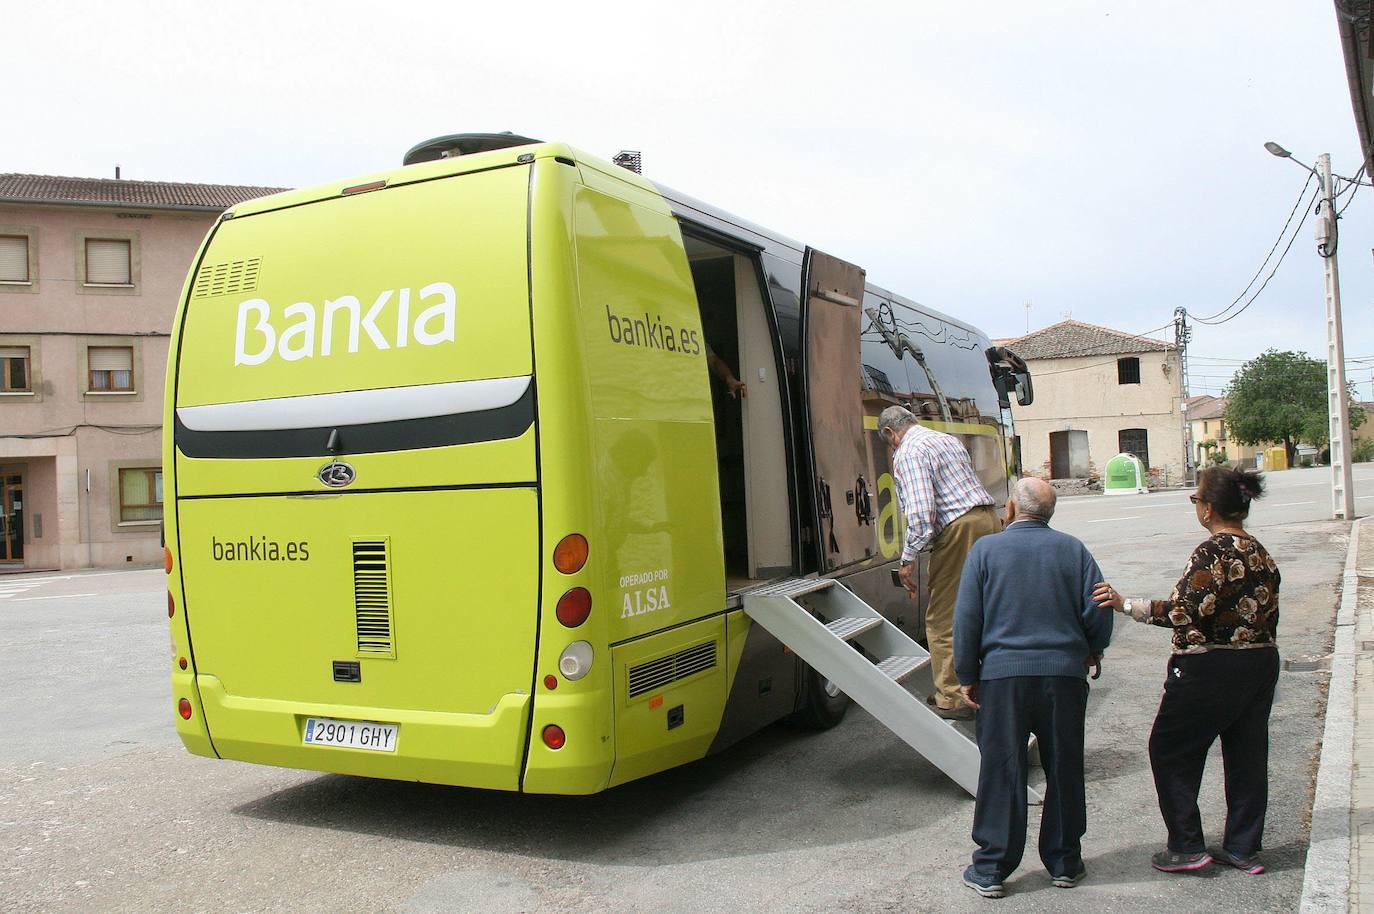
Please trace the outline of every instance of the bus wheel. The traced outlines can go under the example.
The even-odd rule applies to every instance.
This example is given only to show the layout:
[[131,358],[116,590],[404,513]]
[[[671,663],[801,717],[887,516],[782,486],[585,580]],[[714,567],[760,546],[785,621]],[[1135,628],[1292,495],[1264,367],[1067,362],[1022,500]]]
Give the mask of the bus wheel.
[[843,720],[852,700],[832,682],[812,668],[806,667],[804,684],[805,688],[802,706],[792,715],[791,720],[798,725],[808,729],[823,730],[832,728]]

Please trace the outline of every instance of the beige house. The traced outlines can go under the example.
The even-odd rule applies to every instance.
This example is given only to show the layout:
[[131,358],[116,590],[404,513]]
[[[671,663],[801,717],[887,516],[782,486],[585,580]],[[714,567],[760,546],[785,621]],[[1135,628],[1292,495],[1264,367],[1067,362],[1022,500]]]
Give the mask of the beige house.
[[159,562],[162,507],[161,418],[169,332],[184,280],[204,235],[221,212],[233,204],[277,190],[266,188],[0,174],[0,569],[57,569]]
[[1036,396],[1030,407],[1012,406],[1024,471],[1050,478],[1075,478],[1102,474],[1108,460],[1119,453],[1131,453],[1139,457],[1159,484],[1177,484],[1185,478],[1186,468],[1179,354],[1174,344],[1073,320],[1067,320],[1018,338],[997,341],[1025,359],[1031,371]]
[[[1202,467],[1208,464],[1213,452],[1224,452],[1228,464],[1232,466],[1244,465],[1254,467],[1257,453],[1262,451],[1263,447],[1240,444],[1231,438],[1224,416],[1228,401],[1223,397],[1201,395],[1187,398],[1185,405],[1185,411],[1190,427],[1195,467]],[[1206,442],[1215,442],[1215,446],[1208,446]]]

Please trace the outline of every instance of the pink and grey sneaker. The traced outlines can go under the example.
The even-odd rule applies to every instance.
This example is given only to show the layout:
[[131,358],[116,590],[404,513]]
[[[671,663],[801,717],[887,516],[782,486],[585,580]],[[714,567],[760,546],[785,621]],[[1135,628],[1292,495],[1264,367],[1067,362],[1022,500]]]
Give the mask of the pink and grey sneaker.
[[1229,852],[1223,848],[1215,856],[1215,861],[1231,866],[1249,875],[1258,875],[1264,873],[1266,868],[1255,854],[1245,855],[1240,855]]
[[1180,873],[1197,871],[1206,867],[1213,862],[1212,856],[1206,851],[1194,853],[1184,853],[1174,852],[1167,849],[1152,855],[1151,865],[1157,870],[1167,873]]

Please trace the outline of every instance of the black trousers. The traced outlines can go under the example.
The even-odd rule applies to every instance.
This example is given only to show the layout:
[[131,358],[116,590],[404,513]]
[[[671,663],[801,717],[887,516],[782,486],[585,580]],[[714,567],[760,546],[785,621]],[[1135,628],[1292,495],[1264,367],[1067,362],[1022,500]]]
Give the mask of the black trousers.
[[981,759],[972,835],[978,847],[972,859],[978,873],[1004,879],[1020,865],[1024,851],[1027,826],[1027,745],[1030,734],[1036,734],[1047,782],[1039,839],[1040,859],[1051,875],[1075,875],[1081,863],[1081,840],[1087,828],[1084,777],[1084,730],[1088,685],[1082,677],[1016,677],[980,681],[977,737]]
[[1219,735],[1224,763],[1227,810],[1223,847],[1234,854],[1249,855],[1261,849],[1267,804],[1268,723],[1279,670],[1278,649],[1260,648],[1172,656],[1168,662],[1164,693],[1149,741],[1149,753],[1161,811],[1168,833],[1168,849],[1184,854],[1206,850],[1197,800],[1208,750]]

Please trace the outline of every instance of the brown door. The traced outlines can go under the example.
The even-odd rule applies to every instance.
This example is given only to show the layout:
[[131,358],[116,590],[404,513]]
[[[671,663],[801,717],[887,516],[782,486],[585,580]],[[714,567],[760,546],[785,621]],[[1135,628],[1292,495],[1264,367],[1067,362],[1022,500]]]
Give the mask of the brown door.
[[23,493],[22,476],[12,472],[2,472],[0,476],[0,562],[23,562]]
[[873,496],[874,480],[865,434],[860,333],[865,274],[861,268],[808,248],[804,268],[804,297],[802,313],[803,355],[802,373],[806,400],[813,489],[822,571],[829,571],[870,558],[875,547]]

